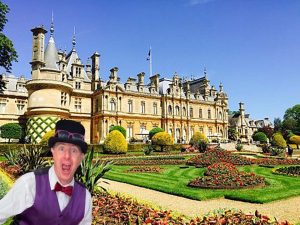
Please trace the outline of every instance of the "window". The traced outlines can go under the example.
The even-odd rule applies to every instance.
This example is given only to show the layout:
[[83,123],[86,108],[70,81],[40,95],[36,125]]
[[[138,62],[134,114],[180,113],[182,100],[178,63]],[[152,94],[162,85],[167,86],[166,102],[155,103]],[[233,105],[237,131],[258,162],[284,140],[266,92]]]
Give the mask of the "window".
[[127,127],[127,133],[126,131],[127,137],[128,138],[132,138],[133,136],[133,130],[132,126],[128,126],[130,127]]
[[176,106],[175,109],[175,115],[178,116],[179,116],[180,109],[179,106]]
[[0,99],[0,113],[4,113],[5,111],[6,103],[6,99]]
[[201,133],[205,133],[204,132],[203,126],[200,126],[199,128],[199,132]]
[[111,99],[110,104],[110,110],[112,111],[116,111],[116,103],[114,99]]
[[82,108],[81,102],[82,104],[81,98],[75,98],[75,111],[77,112],[81,112],[81,106]]
[[61,106],[65,106],[67,102],[67,93],[63,92],[61,92]]
[[186,108],[184,106],[182,111],[184,118],[187,114],[186,113]]
[[81,73],[81,68],[76,67],[75,70],[75,77],[80,77]]
[[212,127],[209,127],[209,136],[212,136]]
[[199,118],[203,118],[202,111],[201,107],[199,110]]
[[168,107],[168,114],[171,115],[172,115],[172,106],[170,104]]
[[153,103],[153,114],[157,115],[157,103]]
[[81,89],[81,83],[79,82],[75,82],[75,89]]
[[24,112],[25,105],[25,101],[21,100],[17,100],[17,108],[18,112],[16,113],[21,114],[25,113]]
[[211,111],[212,110],[208,109],[208,119],[211,119]]
[[128,112],[131,112],[129,113],[133,112],[133,104],[132,100],[128,100]]
[[190,111],[190,116],[192,119],[193,115],[193,108],[191,106]]
[[221,121],[222,117],[222,112],[219,112],[219,118]]
[[141,113],[144,114],[145,114],[145,102],[143,100],[141,103]]
[[146,128],[143,124],[140,128],[140,134],[145,134],[146,132]]

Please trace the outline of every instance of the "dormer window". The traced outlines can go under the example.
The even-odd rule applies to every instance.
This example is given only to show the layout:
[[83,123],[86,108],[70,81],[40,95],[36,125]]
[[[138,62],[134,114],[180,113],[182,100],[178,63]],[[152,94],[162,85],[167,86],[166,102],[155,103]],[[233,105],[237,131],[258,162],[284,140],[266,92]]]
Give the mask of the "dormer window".
[[75,89],[81,89],[81,82],[75,82]]

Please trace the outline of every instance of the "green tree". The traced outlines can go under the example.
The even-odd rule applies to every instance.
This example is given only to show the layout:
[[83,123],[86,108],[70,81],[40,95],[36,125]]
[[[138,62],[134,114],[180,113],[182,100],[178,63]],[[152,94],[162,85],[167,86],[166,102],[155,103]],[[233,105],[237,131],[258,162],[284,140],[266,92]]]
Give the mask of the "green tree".
[[128,149],[128,145],[125,138],[121,132],[117,130],[114,130],[109,133],[104,142],[104,153],[110,153],[115,154],[126,153]]
[[9,139],[9,143],[10,141],[10,139],[20,139],[22,136],[22,129],[20,125],[16,123],[8,123],[1,126],[1,138],[4,138]]
[[159,127],[154,127],[156,128],[151,129],[149,133],[149,139],[151,140],[153,136],[157,133],[165,131],[163,129]]
[[210,142],[209,141],[207,137],[206,138],[205,134],[199,132],[195,132],[192,137],[189,143],[195,147],[197,147],[194,145],[198,145],[198,144],[201,140],[205,142],[206,143]]
[[152,138],[152,145],[156,145],[160,147],[160,151],[162,152],[165,151],[168,146],[172,146],[174,142],[173,138],[166,132],[159,132],[155,134]]
[[109,132],[114,131],[112,130],[117,130],[121,132],[123,135],[125,139],[126,137],[126,129],[124,127],[116,125],[117,126],[114,126],[110,127]]
[[282,127],[282,122],[280,118],[274,118],[274,132],[281,131]]
[[285,140],[280,132],[275,133],[273,135],[273,139],[272,143],[273,145],[281,148],[285,148],[287,145]]
[[293,108],[288,108],[286,111],[284,116],[283,125],[286,130],[290,130],[294,133],[296,134],[300,134],[300,104],[298,104],[292,107]]
[[228,138],[231,140],[236,141],[237,139],[237,134],[238,136],[237,132],[235,128],[229,128],[228,131]]
[[8,73],[11,69],[13,60],[14,61],[17,62],[17,53],[14,48],[13,44],[10,39],[6,37],[3,33],[3,30],[5,25],[7,21],[6,15],[9,11],[9,7],[0,0],[0,67],[1,67],[5,68]]
[[271,139],[272,136],[274,132],[274,129],[272,127],[268,126],[264,126],[264,127],[258,129],[259,132],[261,132],[265,133],[268,138]]
[[265,133],[261,132],[257,132],[255,133],[254,133],[252,137],[254,141],[259,141],[261,143],[266,143],[267,141],[267,137]]

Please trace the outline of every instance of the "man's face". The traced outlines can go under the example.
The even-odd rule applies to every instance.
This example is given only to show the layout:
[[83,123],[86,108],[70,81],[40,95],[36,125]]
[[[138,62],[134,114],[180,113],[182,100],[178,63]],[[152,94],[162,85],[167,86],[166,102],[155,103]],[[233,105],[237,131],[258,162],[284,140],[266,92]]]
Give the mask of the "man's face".
[[83,154],[78,146],[73,144],[61,142],[57,142],[51,149],[52,155],[53,155],[54,165],[54,169],[59,180],[63,185],[69,184],[72,180],[75,172],[78,167],[83,159],[84,158],[84,154]]

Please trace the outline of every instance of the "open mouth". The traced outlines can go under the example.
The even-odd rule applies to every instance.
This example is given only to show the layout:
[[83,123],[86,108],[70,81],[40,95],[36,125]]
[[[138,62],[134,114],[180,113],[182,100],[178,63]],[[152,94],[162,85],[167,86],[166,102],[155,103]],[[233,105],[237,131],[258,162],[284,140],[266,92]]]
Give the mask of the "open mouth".
[[62,167],[63,174],[64,173],[69,173],[71,170],[71,165],[67,165],[63,164]]

